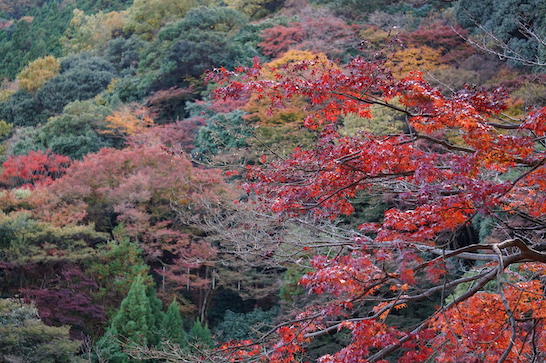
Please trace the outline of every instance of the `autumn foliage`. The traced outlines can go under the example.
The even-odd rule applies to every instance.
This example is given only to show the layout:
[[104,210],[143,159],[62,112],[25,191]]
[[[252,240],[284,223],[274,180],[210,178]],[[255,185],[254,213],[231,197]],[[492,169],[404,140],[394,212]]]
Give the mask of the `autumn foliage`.
[[300,22],[295,22],[284,25],[280,25],[265,29],[261,35],[264,40],[257,45],[262,48],[263,54],[274,57],[280,57],[286,52],[292,50],[301,50],[319,52],[324,53],[331,57],[340,57],[346,52],[348,48],[357,48],[360,42],[357,36],[358,26],[354,25],[349,25],[340,19],[328,14],[321,13],[317,11],[316,13],[311,12],[304,15]]
[[25,155],[15,156],[9,158],[2,164],[3,170],[0,179],[1,183],[8,187],[25,187],[32,188],[36,185],[49,185],[56,179],[64,175],[71,162],[69,157],[52,153],[49,150],[45,152],[39,151],[32,151]]
[[105,134],[110,134],[119,137],[125,137],[140,133],[149,127],[153,125],[154,122],[152,118],[151,113],[147,108],[136,105],[127,105],[115,111],[105,119],[106,127]]
[[546,82],[544,58],[546,9],[539,0],[451,1],[399,0],[69,0],[0,0],[0,361],[109,362],[133,361],[318,363],[373,362],[546,362],[546,279]]
[[[320,135],[311,149],[297,149],[287,158],[262,159],[263,164],[248,168],[247,192],[259,193],[261,202],[282,216],[311,214],[318,218],[334,218],[354,212],[353,200],[366,190],[390,195],[392,208],[386,211],[381,223],[363,223],[355,237],[334,248],[317,250],[310,271],[299,282],[312,293],[330,295],[324,303],[308,307],[277,329],[278,339],[264,354],[269,362],[293,362],[311,338],[330,332],[348,330],[352,336],[352,342],[336,353],[319,358],[319,362],[381,362],[396,352],[400,362],[434,361],[516,361],[525,357],[545,357],[543,318],[537,311],[544,310],[544,286],[527,263],[532,261],[541,266],[546,260],[540,235],[533,232],[544,227],[544,152],[541,146],[546,109],[536,110],[520,121],[504,117],[506,95],[500,90],[489,92],[470,86],[447,97],[414,72],[398,80],[379,62],[373,62],[357,57],[344,67],[317,57],[269,70],[273,77],[263,78],[264,68],[258,61],[250,68],[217,72],[212,79],[225,85],[214,92],[218,98],[238,98],[257,93],[273,107],[288,107],[293,100],[306,99],[309,113],[303,124]],[[340,119],[349,113],[369,118],[371,106],[389,108],[405,116],[409,131],[387,135],[363,134],[341,138],[337,132]],[[387,317],[434,294],[451,295],[419,324],[409,330],[390,325]],[[451,242],[473,219],[486,217],[497,221],[497,228],[489,239],[469,242],[461,246]],[[454,275],[448,266],[454,259],[481,266],[473,275]]]

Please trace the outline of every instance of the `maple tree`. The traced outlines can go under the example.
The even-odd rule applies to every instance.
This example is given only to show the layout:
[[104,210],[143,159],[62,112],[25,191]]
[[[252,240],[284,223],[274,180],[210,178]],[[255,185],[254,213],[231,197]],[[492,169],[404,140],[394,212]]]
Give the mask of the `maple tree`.
[[[288,124],[297,124],[301,125],[302,119],[306,116],[304,99],[299,100],[293,99],[289,105],[273,109],[267,106],[267,102],[258,91],[250,94],[246,104],[243,109],[250,114],[246,118],[253,122],[259,123],[264,126],[270,126]],[[275,75],[267,71],[269,68],[282,70],[284,66],[304,60],[314,59],[317,55],[309,51],[289,50],[281,56],[266,64],[262,77],[271,79],[275,79]],[[321,54],[322,58],[323,56],[326,60],[326,56]]]
[[[264,67],[256,60],[253,67],[236,69],[232,72],[220,69],[211,74],[211,79],[224,85],[214,91],[218,98],[240,98],[256,92],[273,107],[283,107],[304,96],[310,112],[303,124],[320,135],[311,149],[296,149],[289,157],[262,157],[262,164],[249,167],[247,193],[257,193],[261,203],[281,216],[312,215],[318,218],[337,218],[354,212],[353,199],[365,192],[378,192],[391,197],[390,206],[379,223],[363,223],[353,236],[335,244],[317,247],[309,265],[311,271],[303,276],[299,283],[310,291],[329,298],[294,315],[294,319],[277,326],[277,339],[262,353],[269,362],[295,362],[308,343],[316,336],[343,330],[350,332],[352,341],[339,351],[319,358],[318,362],[387,362],[386,358],[396,354],[401,362],[434,361],[517,361],[523,359],[543,359],[546,353],[543,312],[546,307],[543,284],[538,276],[546,270],[543,233],[546,227],[545,156],[543,141],[546,133],[546,108],[536,109],[519,120],[505,116],[506,96],[500,89],[490,93],[478,88],[467,87],[448,96],[433,87],[417,71],[396,79],[380,60],[372,61],[357,57],[343,66],[318,57],[267,70],[274,77],[264,77]],[[349,114],[371,118],[370,106],[379,106],[399,112],[406,120],[407,130],[386,135],[364,132],[343,137],[338,134],[339,119]],[[400,314],[409,306],[416,306],[433,295],[441,296],[439,304],[421,322],[410,328],[390,324],[389,316]],[[494,221],[492,231],[459,246],[455,241],[462,231],[486,219]],[[472,274],[461,274],[454,266],[461,260],[471,268]],[[310,256],[314,244],[303,247]]]
[[[85,276],[81,268],[74,264],[67,263],[63,265],[50,267],[57,273],[52,273],[53,277],[46,280],[47,267],[41,269],[37,266],[35,273],[42,273],[43,278],[41,286],[30,286],[19,291],[26,300],[34,302],[38,308],[41,320],[49,326],[71,326],[71,337],[75,339],[82,339],[83,333],[90,334],[92,326],[97,326],[104,321],[104,314],[103,307],[94,302],[91,292],[97,285],[89,278]],[[27,277],[33,276],[27,273]],[[29,266],[25,266],[27,270]]]
[[354,25],[349,25],[340,18],[334,16],[325,11],[310,11],[302,12],[301,17],[301,21],[272,27],[264,29],[261,34],[263,41],[258,44],[264,54],[273,57],[278,57],[290,50],[306,50],[316,52],[322,52],[333,58],[343,58],[352,48],[356,49],[361,41],[357,36],[358,26]]
[[71,161],[69,157],[53,153],[48,150],[46,152],[38,151],[30,151],[27,155],[13,156],[8,158],[2,165],[3,171],[0,177],[0,182],[6,186],[11,187],[26,187],[33,188],[35,184],[45,185],[50,184],[56,179],[62,176],[66,171],[69,166]]
[[[75,161],[63,177],[57,180],[44,191],[46,200],[31,211],[51,223],[64,224],[68,220],[80,224],[93,224],[98,231],[113,232],[114,227],[124,224],[124,237],[138,240],[146,263],[165,279],[162,288],[168,292],[179,290],[194,294],[200,313],[205,314],[208,296],[210,269],[203,266],[215,260],[215,249],[200,239],[196,231],[180,222],[172,207],[173,202],[185,209],[192,209],[197,201],[208,201],[213,204],[232,198],[231,188],[223,182],[218,171],[200,169],[192,166],[190,161],[182,155],[177,156],[174,163],[172,154],[165,151],[165,147],[161,142],[162,138],[174,137],[174,131],[169,135],[163,135],[159,132],[150,132],[147,137],[131,137],[129,146],[122,150],[103,148],[98,153],[85,156],[82,161]],[[168,131],[173,129],[164,127]]]
[[400,38],[408,47],[417,47],[426,46],[441,51],[441,58],[442,63],[452,64],[460,62],[476,52],[462,37],[467,37],[468,32],[459,26],[451,26],[437,21],[430,23],[422,23],[417,30],[400,34]]
[[270,56],[277,56],[289,50],[293,46],[300,43],[303,38],[303,30],[300,22],[283,25],[277,25],[277,26],[265,29],[262,32],[263,41],[258,44],[262,49],[263,54]]
[[146,128],[151,127],[154,123],[151,113],[148,109],[137,104],[128,104],[115,111],[105,119],[106,126],[106,130],[102,131],[106,134],[111,134],[121,138],[142,132]]

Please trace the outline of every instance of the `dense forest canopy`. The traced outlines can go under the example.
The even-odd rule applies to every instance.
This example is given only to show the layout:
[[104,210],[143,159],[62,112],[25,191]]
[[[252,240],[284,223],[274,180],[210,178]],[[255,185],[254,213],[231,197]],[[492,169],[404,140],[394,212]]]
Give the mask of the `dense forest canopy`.
[[546,6],[540,0],[492,0],[488,1],[394,0],[0,0],[0,313],[0,361],[39,362],[230,361],[305,362],[529,362],[546,360],[545,293],[546,249],[546,95]]

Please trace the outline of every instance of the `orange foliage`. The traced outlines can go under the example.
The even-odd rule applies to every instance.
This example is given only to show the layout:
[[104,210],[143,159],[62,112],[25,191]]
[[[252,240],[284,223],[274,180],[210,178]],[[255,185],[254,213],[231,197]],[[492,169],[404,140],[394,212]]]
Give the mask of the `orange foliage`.
[[[308,113],[305,111],[306,101],[301,97],[292,98],[290,103],[284,103],[280,100],[274,107],[269,107],[268,102],[259,91],[251,94],[250,99],[243,109],[250,114],[246,118],[261,124],[272,126],[291,124],[301,124]],[[262,72],[262,76],[267,79],[275,79],[275,74],[283,73],[283,69],[300,61],[309,61],[316,60],[318,66],[322,65],[327,59],[324,54],[315,54],[309,51],[289,50],[280,57],[264,65]]]
[[124,137],[134,135],[141,132],[147,128],[151,127],[154,123],[152,116],[148,109],[142,106],[135,104],[123,105],[120,109],[115,111],[105,119],[107,130],[103,133],[114,135],[120,137]]
[[413,71],[419,71],[423,72],[430,71],[444,67],[441,63],[441,51],[426,46],[415,48],[407,48],[396,52],[392,58],[386,63],[386,67],[393,70],[394,75],[399,78],[406,76]]
[[[546,308],[542,283],[536,281],[520,282],[504,289],[503,294],[511,308],[508,312],[499,294],[481,292],[473,296],[444,313],[440,314],[434,323],[437,335],[433,342],[437,353],[435,362],[454,362],[453,357],[457,357],[457,362],[498,362],[507,351],[506,362],[520,362],[524,356],[530,353],[537,341],[545,341],[546,333],[542,329]],[[531,337],[532,331],[525,321],[536,318],[535,323],[540,324],[537,336]]]

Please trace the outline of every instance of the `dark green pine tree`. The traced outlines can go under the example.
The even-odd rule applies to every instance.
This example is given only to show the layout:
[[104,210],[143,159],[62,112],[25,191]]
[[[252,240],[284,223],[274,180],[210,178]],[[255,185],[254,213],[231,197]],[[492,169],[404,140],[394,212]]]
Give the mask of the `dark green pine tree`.
[[148,341],[148,346],[154,346],[160,343],[160,334],[165,316],[165,314],[162,310],[163,303],[157,296],[156,290],[151,286],[147,286],[145,293],[148,299],[150,305],[151,313],[148,319],[148,323],[150,327],[153,327],[149,330]]
[[150,347],[156,345],[159,341],[159,334],[164,318],[164,314],[161,310],[162,303],[157,297],[153,288],[145,284],[143,276],[139,275],[135,279],[126,297],[122,302],[119,310],[114,316],[111,324],[104,335],[97,343],[96,350],[100,359],[105,359],[109,362],[116,363],[123,363],[132,361],[127,354],[124,353],[121,345],[134,345]]
[[183,322],[182,317],[180,311],[180,306],[174,298],[173,301],[169,306],[163,320],[162,329],[162,334],[163,340],[176,344],[182,347],[186,346],[187,335],[183,328]]
[[198,351],[202,349],[212,348],[214,345],[211,332],[207,325],[202,323],[199,319],[197,319],[190,330],[188,337],[188,342],[191,349]]

